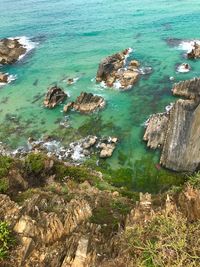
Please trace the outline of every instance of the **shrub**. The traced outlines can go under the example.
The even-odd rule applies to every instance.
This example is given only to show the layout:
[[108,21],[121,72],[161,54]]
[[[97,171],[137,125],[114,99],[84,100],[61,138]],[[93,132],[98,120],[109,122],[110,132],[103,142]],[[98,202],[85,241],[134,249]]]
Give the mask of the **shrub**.
[[9,174],[8,173],[13,161],[13,159],[7,156],[0,156],[0,179],[1,177],[5,177]]
[[0,261],[8,256],[8,252],[10,248],[13,244],[14,243],[14,239],[11,234],[11,231],[10,231],[7,223],[3,221],[0,221]]
[[9,182],[7,178],[0,178],[0,193],[4,193],[8,190],[9,186]]
[[25,167],[28,173],[31,174],[31,173],[35,174],[39,174],[44,170],[45,166],[45,157],[44,155],[40,153],[34,154],[35,153],[31,153],[26,157],[25,162]]

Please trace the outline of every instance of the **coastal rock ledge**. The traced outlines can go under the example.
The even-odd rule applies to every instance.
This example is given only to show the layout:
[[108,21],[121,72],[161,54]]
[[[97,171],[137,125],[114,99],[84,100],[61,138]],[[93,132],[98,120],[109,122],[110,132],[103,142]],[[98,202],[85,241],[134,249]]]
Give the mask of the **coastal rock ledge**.
[[169,111],[165,113],[152,115],[147,122],[147,126],[144,137],[144,140],[148,142],[148,147],[155,149],[160,148],[162,149],[160,161],[160,164],[169,169],[176,171],[185,171],[192,172],[198,169],[200,165],[200,137],[199,139],[200,131],[200,78],[196,78],[185,81],[175,84],[172,91],[174,95],[185,98],[176,101]]

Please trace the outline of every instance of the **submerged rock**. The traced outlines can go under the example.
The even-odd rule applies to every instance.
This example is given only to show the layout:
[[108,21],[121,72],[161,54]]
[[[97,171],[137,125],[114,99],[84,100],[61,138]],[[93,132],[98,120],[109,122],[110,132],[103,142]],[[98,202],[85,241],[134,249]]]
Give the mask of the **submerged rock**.
[[44,106],[48,108],[53,108],[60,103],[61,103],[68,97],[66,93],[60,88],[56,86],[49,88],[44,101]]
[[26,49],[20,42],[19,39],[11,39],[5,38],[0,40],[0,64],[4,65],[9,64],[15,63],[19,58],[21,56],[25,54],[27,50]]
[[9,75],[6,73],[4,73],[0,72],[0,83],[8,83],[9,81]]
[[103,82],[107,85],[106,86],[110,87],[114,86],[124,90],[127,89],[131,88],[137,81],[139,77],[139,64],[136,60],[132,60],[128,65],[126,61],[126,60],[128,56],[131,51],[130,49],[127,49],[121,52],[120,52],[108,57],[101,62],[99,66],[99,68],[97,72],[96,79],[97,82]]
[[195,41],[193,47],[191,51],[187,53],[187,57],[190,59],[193,59],[200,58],[200,44],[196,42]]
[[181,73],[186,73],[190,71],[191,70],[191,66],[187,63],[183,63],[177,67],[177,71]]
[[164,114],[159,120],[156,114],[149,123],[144,136],[144,140],[148,142],[148,146],[155,148],[162,146],[162,149],[160,163],[167,168],[176,171],[194,171],[199,168],[200,160],[200,138],[199,140],[200,124],[200,78],[194,78],[194,79],[181,82],[174,85],[173,94],[179,96],[184,97],[184,99],[178,99],[169,111],[169,115]]
[[64,112],[66,112],[70,110],[71,109],[73,109],[82,113],[90,113],[96,111],[96,110],[104,108],[104,107],[106,103],[103,97],[96,95],[94,95],[91,93],[82,92],[80,96],[79,95],[75,101],[76,102],[71,102],[64,106]]

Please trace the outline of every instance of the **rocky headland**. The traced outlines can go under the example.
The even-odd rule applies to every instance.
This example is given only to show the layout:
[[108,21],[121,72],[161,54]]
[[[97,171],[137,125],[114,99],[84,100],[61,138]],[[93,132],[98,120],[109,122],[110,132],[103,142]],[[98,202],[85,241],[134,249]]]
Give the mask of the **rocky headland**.
[[[199,178],[196,176],[196,182],[189,182],[177,191],[170,191],[161,195],[154,195],[141,193],[131,197],[124,195],[124,189],[115,187],[108,183],[104,176],[100,172],[84,167],[76,167],[67,162],[59,161],[42,153],[32,153],[21,159],[0,156],[0,243],[1,247],[0,260],[1,266],[29,267],[34,266],[42,267],[46,266],[51,267],[112,267],[116,266],[125,267],[139,267],[145,260],[149,261],[149,254],[154,266],[176,266],[181,262],[186,266],[198,266],[200,258],[200,253],[198,240],[200,215],[199,208],[200,203]],[[152,239],[154,246],[150,244]]]
[[150,148],[161,148],[161,154],[160,163],[165,167],[175,171],[186,171],[193,172],[199,168],[200,160],[200,153],[199,155],[200,145],[199,137],[200,129],[200,115],[199,111],[200,97],[200,78],[194,78],[194,79],[181,82],[175,84],[172,91],[174,95],[182,97],[174,103],[168,113],[160,114],[156,114],[150,117],[149,121],[147,123],[147,127],[145,132],[144,139]]
[[99,65],[99,66],[96,77],[96,81],[99,83],[104,82],[106,86],[111,87],[115,86],[123,90],[126,90],[131,88],[138,80],[140,75],[139,66],[140,66],[139,62],[135,60],[131,60],[130,62],[127,62],[127,59],[131,51],[130,49],[127,49],[123,51],[115,54],[104,59]]

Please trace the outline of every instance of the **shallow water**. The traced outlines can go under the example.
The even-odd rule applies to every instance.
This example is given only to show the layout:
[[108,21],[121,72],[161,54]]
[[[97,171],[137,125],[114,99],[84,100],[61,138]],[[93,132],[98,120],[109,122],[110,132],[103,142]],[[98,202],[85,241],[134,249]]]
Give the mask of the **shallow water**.
[[[200,2],[196,0],[182,0],[178,1],[166,0],[142,0],[126,0],[122,1],[114,0],[75,0],[71,1],[61,0],[17,0],[0,0],[0,38],[6,37],[25,36],[31,38],[37,44],[35,49],[15,65],[0,69],[17,76],[17,80],[6,86],[0,88],[0,140],[14,147],[25,144],[26,140],[30,135],[40,137],[44,134],[52,134],[59,137],[66,143],[87,134],[92,132],[101,135],[112,135],[120,137],[120,143],[112,158],[108,160],[112,167],[121,166],[133,166],[135,161],[147,154],[157,157],[155,153],[148,151],[142,140],[144,129],[142,125],[151,113],[164,111],[166,105],[176,100],[171,95],[172,83],[168,77],[174,76],[176,82],[181,80],[199,76],[200,61],[190,62],[192,69],[189,73],[176,73],[176,65],[189,61],[183,58],[183,51],[175,47],[169,46],[166,41],[167,38],[178,38],[186,40],[199,39]],[[140,61],[143,66],[151,66],[154,70],[151,75],[143,76],[140,81],[132,90],[124,92],[114,89],[103,88],[93,82],[100,60],[104,57],[132,46],[134,50],[132,56]],[[42,104],[44,94],[49,86],[55,83],[63,87],[73,100],[82,91],[91,92],[102,95],[108,101],[105,109],[97,114],[89,115],[82,115],[75,113],[70,113],[69,128],[61,129],[60,124],[66,114],[62,113],[63,104],[53,110],[43,109]],[[81,77],[76,84],[69,86],[63,80],[67,77]],[[125,160],[119,160],[123,153]],[[87,129],[82,128],[87,122]]]

